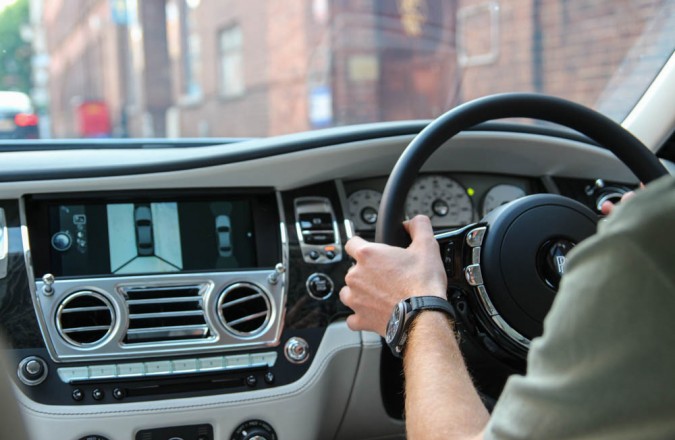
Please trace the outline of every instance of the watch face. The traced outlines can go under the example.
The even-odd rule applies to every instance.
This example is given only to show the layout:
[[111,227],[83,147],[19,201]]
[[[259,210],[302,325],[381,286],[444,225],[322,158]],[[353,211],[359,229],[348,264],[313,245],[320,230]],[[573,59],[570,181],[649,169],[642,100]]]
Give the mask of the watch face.
[[400,303],[396,305],[393,311],[387,326],[385,339],[388,344],[390,344],[394,341],[396,337],[399,332],[400,327],[402,318],[402,309]]

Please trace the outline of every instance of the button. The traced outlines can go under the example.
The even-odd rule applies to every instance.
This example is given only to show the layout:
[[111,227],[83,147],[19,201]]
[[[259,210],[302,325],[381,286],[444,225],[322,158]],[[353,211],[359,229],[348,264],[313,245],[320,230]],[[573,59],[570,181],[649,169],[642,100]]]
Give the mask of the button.
[[230,369],[235,368],[244,368],[249,367],[251,363],[249,354],[243,355],[234,355],[225,357],[226,368]]
[[305,213],[299,215],[300,225],[302,230],[328,230],[332,229],[332,225],[333,221],[332,217],[330,213]]
[[467,234],[466,239],[467,244],[471,247],[476,247],[481,246],[486,232],[486,227],[479,227],[472,230]]
[[145,372],[144,363],[129,363],[125,364],[117,364],[118,373],[118,377],[134,377],[143,376]]
[[333,294],[334,285],[330,277],[322,273],[314,273],[308,277],[306,284],[306,288],[309,295],[313,298],[319,300],[325,300]]
[[476,264],[474,265],[470,265],[465,268],[465,277],[467,282],[472,286],[476,286],[484,284],[480,267],[481,266]]
[[145,363],[145,369],[146,375],[156,375],[167,374],[171,373],[171,367],[172,369],[171,361],[158,361],[156,362],[151,362]]
[[318,251],[314,250],[313,250],[308,253],[308,257],[313,260],[317,260],[320,256],[320,254]]
[[224,365],[223,364],[223,357],[212,357],[208,358],[199,358],[199,371],[210,371],[223,369]]
[[36,356],[30,356],[23,359],[19,364],[17,374],[22,383],[29,386],[37,386],[46,380],[47,376],[47,364],[43,359]]
[[103,399],[104,397],[104,393],[102,389],[97,388],[95,389],[94,389],[92,393],[92,398],[93,396],[94,400],[99,401]]
[[304,242],[307,244],[327,244],[335,242],[334,233],[318,232],[311,232],[313,233],[304,234]]
[[172,361],[173,365],[173,371],[175,372],[188,373],[197,372],[197,359],[181,359]]
[[455,247],[454,243],[450,242],[445,246],[443,254],[443,261],[446,273],[449,277],[454,277],[455,253]]
[[275,380],[275,378],[274,374],[270,371],[269,371],[265,373],[264,377],[264,381],[268,384],[273,384]]
[[38,377],[42,374],[44,370],[42,364],[38,362],[39,361],[32,359],[34,360],[31,360],[26,364],[25,369],[28,374],[29,375],[33,377]]
[[276,360],[277,354],[274,352],[268,352],[264,353],[255,353],[250,355],[250,359],[251,365],[249,366],[267,366],[269,367],[274,366]]
[[96,366],[89,366],[89,378],[92,379],[113,378],[117,376],[117,365],[98,365]]
[[125,396],[125,391],[120,388],[114,388],[112,393],[114,398],[117,400],[122,400]]
[[334,259],[336,255],[334,251],[327,251],[325,254],[326,258],[330,259],[330,260]]
[[298,363],[303,363],[308,359],[309,353],[309,348],[308,344],[304,339],[297,337],[291,337],[286,343],[284,349],[284,353],[286,357],[290,362],[300,364]]
[[72,398],[76,401],[82,401],[84,397],[84,394],[82,390],[78,388],[77,388],[72,391]]
[[250,387],[255,387],[257,384],[257,378],[253,375],[248,375],[246,378],[246,384]]
[[89,373],[87,367],[66,367],[57,369],[57,374],[64,383],[69,383],[73,381],[80,380],[85,380],[89,378]]

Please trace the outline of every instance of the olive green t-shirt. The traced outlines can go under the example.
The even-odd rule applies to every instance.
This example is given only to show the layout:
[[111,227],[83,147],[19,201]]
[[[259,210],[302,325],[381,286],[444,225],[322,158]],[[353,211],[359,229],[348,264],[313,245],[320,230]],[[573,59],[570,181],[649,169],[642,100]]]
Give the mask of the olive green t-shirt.
[[529,353],[527,375],[510,377],[485,432],[486,439],[675,439],[675,179],[669,176],[658,180],[617,208],[599,227],[599,232],[571,251],[561,286],[550,312],[545,320],[543,336],[534,340]]

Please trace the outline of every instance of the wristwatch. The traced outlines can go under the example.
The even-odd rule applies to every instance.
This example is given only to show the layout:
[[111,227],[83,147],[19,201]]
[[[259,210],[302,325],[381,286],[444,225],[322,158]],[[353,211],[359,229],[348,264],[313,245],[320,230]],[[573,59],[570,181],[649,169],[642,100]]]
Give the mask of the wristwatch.
[[456,316],[453,306],[445,299],[435,296],[416,296],[402,300],[395,306],[389,321],[387,325],[385,339],[394,356],[401,357],[407,338],[410,326],[415,317],[423,310],[435,310],[445,312],[454,320]]

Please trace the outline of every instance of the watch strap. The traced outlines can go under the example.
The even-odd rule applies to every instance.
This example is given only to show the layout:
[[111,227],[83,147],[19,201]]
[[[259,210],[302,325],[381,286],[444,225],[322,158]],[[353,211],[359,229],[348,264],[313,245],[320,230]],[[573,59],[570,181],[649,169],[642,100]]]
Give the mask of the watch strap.
[[452,319],[456,320],[456,314],[453,306],[445,299],[435,296],[415,296],[402,300],[408,305],[403,324],[403,330],[399,339],[390,344],[391,351],[396,357],[401,357],[408,338],[408,334],[411,325],[417,315],[424,310],[430,310],[441,311],[445,313]]

